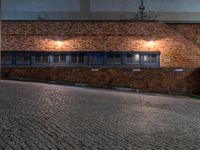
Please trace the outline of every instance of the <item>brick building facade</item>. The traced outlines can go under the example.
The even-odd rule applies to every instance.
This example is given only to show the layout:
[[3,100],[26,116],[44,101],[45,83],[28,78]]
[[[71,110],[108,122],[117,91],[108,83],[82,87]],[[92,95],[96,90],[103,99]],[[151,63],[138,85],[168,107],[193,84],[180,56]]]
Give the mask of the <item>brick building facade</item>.
[[[3,75],[15,77],[37,78],[45,80],[58,80],[67,82],[84,83],[95,85],[108,86],[121,86],[150,91],[163,92],[195,93],[199,92],[200,79],[199,75],[200,61],[200,25],[196,24],[166,24],[159,22],[141,22],[119,21],[3,21],[2,28],[2,63],[4,67]],[[99,68],[95,70],[90,68]]]

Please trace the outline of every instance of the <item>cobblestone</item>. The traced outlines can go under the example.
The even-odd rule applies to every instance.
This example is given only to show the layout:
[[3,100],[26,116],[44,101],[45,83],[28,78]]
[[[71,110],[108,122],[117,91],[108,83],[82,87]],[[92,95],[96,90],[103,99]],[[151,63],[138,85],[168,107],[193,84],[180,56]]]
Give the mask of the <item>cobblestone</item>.
[[81,149],[102,150],[126,150],[142,149],[140,150],[150,149],[154,150],[159,149],[182,149],[187,149],[191,150],[200,149],[200,101],[198,100],[186,97],[176,97],[161,95],[140,94],[107,90],[93,89],[35,83],[8,81],[0,81],[0,149],[5,150],[77,150]]

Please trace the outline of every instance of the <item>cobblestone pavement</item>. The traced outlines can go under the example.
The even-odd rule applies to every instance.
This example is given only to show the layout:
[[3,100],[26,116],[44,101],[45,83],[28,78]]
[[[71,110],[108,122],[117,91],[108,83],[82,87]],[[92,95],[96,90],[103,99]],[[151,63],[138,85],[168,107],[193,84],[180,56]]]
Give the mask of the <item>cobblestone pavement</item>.
[[112,149],[115,150],[128,149],[130,150],[139,149],[143,150],[148,149],[168,149],[172,150],[177,149],[192,149],[190,150],[200,149],[200,100],[184,97],[173,97],[162,95],[149,95],[106,90],[72,87],[66,86],[52,85],[37,83],[30,83],[10,81],[0,81],[0,150],[61,150],[75,149],[108,150]]

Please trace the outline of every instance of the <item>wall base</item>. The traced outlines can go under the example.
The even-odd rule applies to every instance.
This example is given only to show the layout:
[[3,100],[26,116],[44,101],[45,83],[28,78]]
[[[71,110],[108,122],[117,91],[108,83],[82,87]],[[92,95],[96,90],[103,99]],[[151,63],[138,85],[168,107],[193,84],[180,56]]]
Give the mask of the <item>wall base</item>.
[[2,76],[8,78],[23,78],[40,80],[53,81],[58,81],[70,83],[76,83],[94,85],[104,87],[102,86],[111,87],[122,87],[136,89],[144,91],[155,92],[167,93],[192,94],[196,94],[200,93],[200,69],[193,69],[187,68],[183,69],[165,68],[144,68],[140,69],[120,68],[87,68],[81,67],[45,68],[28,68],[22,67],[24,68],[2,68]]

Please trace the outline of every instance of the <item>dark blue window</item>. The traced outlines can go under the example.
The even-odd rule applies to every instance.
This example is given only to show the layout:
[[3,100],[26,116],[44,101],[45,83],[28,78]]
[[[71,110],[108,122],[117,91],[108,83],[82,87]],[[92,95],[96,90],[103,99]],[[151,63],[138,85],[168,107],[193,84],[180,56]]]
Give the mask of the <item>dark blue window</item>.
[[13,63],[13,54],[11,53],[3,52],[2,55],[1,60],[1,64],[4,65],[12,65]]
[[160,53],[158,52],[74,52],[72,53],[66,52],[61,53],[57,52],[53,52],[49,53],[41,52],[30,53],[26,52],[3,52],[1,61],[2,65],[37,65],[35,66],[44,65],[76,65],[98,65],[105,66],[120,65],[129,66],[127,65],[134,67],[159,67],[160,65]]
[[106,63],[109,65],[120,65],[122,63],[121,54],[119,53],[108,53],[106,59]]
[[89,65],[103,65],[104,63],[104,53],[100,53],[96,52],[98,53],[90,53],[89,55],[89,59],[88,62],[89,60]]
[[145,53],[141,54],[141,65],[144,66],[159,66],[160,64],[160,54],[158,53]]
[[59,64],[57,65],[62,64],[66,64],[66,55],[64,54],[54,54],[51,56],[52,60],[53,65],[54,64]]
[[31,56],[30,53],[16,53],[16,65],[30,65]]
[[140,62],[140,54],[138,53],[127,53],[126,55],[125,53],[124,60],[125,60],[124,63],[128,65],[137,64],[141,63]]
[[86,53],[72,53],[71,56],[71,64],[74,64],[79,65],[77,64],[81,65],[86,64],[86,55],[87,57]]
[[47,54],[34,54],[33,59],[33,64],[36,65],[45,65],[49,64],[49,55]]

